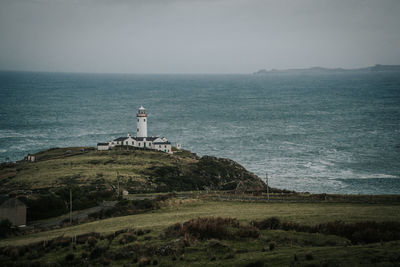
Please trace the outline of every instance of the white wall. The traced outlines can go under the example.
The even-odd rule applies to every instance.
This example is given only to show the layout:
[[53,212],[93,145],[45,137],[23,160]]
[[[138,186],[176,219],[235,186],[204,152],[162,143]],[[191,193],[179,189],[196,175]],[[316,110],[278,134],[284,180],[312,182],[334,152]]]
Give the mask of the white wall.
[[159,151],[165,152],[171,154],[172,154],[171,145],[172,144],[154,144],[154,149],[158,150]]
[[137,137],[147,137],[147,117],[137,117]]

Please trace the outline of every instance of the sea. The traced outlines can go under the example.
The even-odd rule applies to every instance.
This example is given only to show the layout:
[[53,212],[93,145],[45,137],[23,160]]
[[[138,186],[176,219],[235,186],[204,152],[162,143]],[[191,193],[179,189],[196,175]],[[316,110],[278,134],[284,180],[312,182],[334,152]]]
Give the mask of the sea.
[[0,72],[0,162],[21,160],[29,153],[33,153],[53,147],[91,146],[136,132],[136,111],[142,104],[148,112],[148,132],[150,136],[163,136],[200,156],[207,155],[232,159],[263,179],[268,175],[269,185],[277,188],[314,193],[365,194],[400,194],[400,72],[392,71],[376,72],[353,72],[317,74],[278,74],[254,75],[250,74],[230,75],[188,75],[44,73],[40,72]]

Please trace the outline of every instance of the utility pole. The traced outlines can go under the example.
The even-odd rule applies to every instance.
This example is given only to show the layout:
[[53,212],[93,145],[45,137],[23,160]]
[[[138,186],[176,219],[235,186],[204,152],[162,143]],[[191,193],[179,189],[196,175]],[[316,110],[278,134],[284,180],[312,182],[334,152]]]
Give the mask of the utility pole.
[[70,188],[70,224],[72,224],[72,191]]
[[269,202],[270,197],[269,199],[269,188],[268,177],[268,173],[266,173],[266,177],[267,191],[267,199]]
[[119,198],[120,194],[120,189],[119,178],[119,174],[117,171],[117,191],[118,189],[117,194],[117,198]]

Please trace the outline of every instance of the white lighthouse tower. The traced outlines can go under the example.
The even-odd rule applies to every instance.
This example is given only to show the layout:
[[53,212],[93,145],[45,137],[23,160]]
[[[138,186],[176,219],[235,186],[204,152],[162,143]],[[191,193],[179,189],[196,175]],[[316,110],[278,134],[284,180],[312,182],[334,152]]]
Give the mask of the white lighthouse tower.
[[147,116],[145,108],[142,106],[141,106],[138,111],[137,116],[137,137],[147,137]]

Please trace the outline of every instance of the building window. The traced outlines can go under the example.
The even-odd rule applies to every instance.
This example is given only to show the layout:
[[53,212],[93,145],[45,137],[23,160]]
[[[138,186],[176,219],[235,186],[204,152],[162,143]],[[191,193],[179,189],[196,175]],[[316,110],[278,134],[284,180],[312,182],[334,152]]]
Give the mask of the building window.
[[137,133],[139,130],[139,128],[137,128]]
[[137,122],[139,122],[139,119],[137,119]]
[[146,122],[146,119],[144,119],[144,122]]

